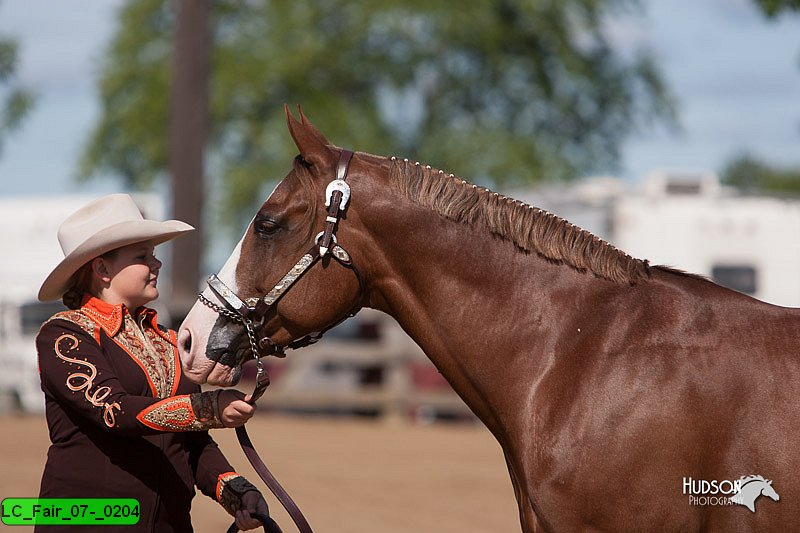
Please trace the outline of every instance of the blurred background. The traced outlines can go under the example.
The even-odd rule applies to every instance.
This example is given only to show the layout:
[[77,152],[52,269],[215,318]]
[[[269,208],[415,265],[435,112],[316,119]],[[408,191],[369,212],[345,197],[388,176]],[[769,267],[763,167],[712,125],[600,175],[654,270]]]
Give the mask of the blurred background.
[[[778,305],[800,307],[800,3],[793,0],[513,0],[478,2],[395,0],[359,3],[339,1],[197,0],[0,0],[0,240],[3,257],[0,293],[0,413],[39,415],[43,408],[32,341],[39,325],[59,307],[35,302],[39,284],[62,256],[55,235],[61,220],[91,199],[118,190],[132,193],[148,218],[182,218],[200,230],[158,251],[165,264],[158,307],[164,322],[179,325],[205,276],[219,269],[259,204],[289,168],[296,151],[285,127],[283,104],[300,104],[317,127],[339,146],[426,162],[557,214],[602,237],[636,257],[706,275],[721,284]],[[262,402],[267,412],[400,421],[408,425],[474,426],[474,418],[424,356],[388,316],[366,310],[328,334],[322,343],[270,363],[273,384]],[[503,477],[502,456],[492,455]],[[28,473],[35,486],[41,471]]]

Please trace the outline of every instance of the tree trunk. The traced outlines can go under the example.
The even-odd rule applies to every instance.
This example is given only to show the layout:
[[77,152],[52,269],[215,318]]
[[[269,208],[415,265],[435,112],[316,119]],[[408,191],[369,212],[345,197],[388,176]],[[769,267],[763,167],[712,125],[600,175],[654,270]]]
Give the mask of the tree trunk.
[[209,92],[211,37],[210,26],[211,0],[177,0],[177,15],[171,96],[169,134],[169,169],[172,180],[172,216],[193,225],[197,230],[188,235],[175,240],[172,245],[172,270],[171,277],[172,295],[166,303],[174,325],[180,323],[195,299],[198,291],[200,262],[203,238],[204,162],[204,151],[209,131]]

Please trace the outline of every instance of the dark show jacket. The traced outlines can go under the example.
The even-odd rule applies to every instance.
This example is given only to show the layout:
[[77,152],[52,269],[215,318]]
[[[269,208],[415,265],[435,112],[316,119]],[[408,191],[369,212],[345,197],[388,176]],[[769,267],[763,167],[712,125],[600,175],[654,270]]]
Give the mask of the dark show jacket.
[[[175,332],[158,325],[155,311],[142,306],[132,315],[124,305],[114,305],[87,295],[81,309],[58,312],[42,326],[36,340],[41,380],[51,445],[48,451],[39,498],[136,498],[140,504],[140,520],[137,526],[118,526],[120,531],[191,531],[190,510],[195,485],[205,494],[224,504],[229,513],[233,511],[226,485],[238,476],[206,430],[221,427],[216,408],[219,391],[201,392],[199,387],[182,376]],[[35,531],[68,531],[70,526],[38,526]],[[83,526],[86,530],[97,531],[97,527]],[[102,527],[102,531],[113,531],[113,527]]]

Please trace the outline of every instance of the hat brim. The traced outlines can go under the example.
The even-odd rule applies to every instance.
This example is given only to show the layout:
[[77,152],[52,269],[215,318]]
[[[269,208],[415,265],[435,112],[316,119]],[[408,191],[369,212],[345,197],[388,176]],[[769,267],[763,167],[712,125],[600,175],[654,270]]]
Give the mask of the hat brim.
[[45,280],[39,290],[38,297],[39,301],[47,301],[59,299],[69,287],[70,279],[82,266],[94,258],[117,248],[141,242],[147,242],[157,245],[175,238],[194,229],[191,225],[177,220],[160,221],[143,220],[139,221],[126,221],[108,227],[98,232],[81,244],[61,261],[53,270]]

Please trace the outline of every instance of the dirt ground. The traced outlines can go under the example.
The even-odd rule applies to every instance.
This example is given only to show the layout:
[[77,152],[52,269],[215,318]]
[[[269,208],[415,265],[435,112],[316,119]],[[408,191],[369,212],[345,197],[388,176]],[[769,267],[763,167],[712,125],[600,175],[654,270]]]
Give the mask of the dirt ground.
[[[323,418],[297,418],[260,413],[248,423],[248,431],[260,455],[301,508],[315,531],[340,533],[427,532],[435,533],[506,532],[519,531],[516,504],[500,447],[486,429],[479,425],[461,424],[412,425],[403,421],[371,421]],[[48,443],[44,418],[4,416],[0,418],[0,497],[36,497]],[[224,532],[231,520],[218,504],[199,493],[193,502],[192,519],[197,533]],[[239,447],[233,430],[214,430],[212,434],[236,469],[267,493],[267,489],[250,467]],[[267,498],[273,516],[287,533],[296,531],[289,517],[272,495],[268,493]],[[0,529],[22,533],[31,529],[21,526],[4,526],[0,523]]]

